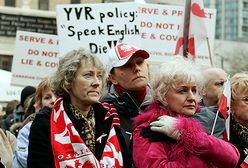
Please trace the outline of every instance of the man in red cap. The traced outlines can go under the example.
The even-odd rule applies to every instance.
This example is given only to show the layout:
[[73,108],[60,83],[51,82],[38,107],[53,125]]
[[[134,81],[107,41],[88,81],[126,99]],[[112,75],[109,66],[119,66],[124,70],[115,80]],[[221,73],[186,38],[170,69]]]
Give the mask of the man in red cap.
[[126,137],[127,146],[129,149],[129,141],[131,137],[133,129],[132,124],[132,119],[130,118],[137,116],[139,111],[143,110],[152,100],[152,96],[150,87],[148,83],[148,66],[144,59],[149,58],[149,53],[142,49],[137,48],[137,47],[122,43],[118,43],[117,45],[108,52],[109,60],[107,65],[107,69],[109,74],[109,82],[108,93],[103,96],[100,101],[103,102],[107,102],[114,105],[117,111],[117,113],[120,119],[120,125]]

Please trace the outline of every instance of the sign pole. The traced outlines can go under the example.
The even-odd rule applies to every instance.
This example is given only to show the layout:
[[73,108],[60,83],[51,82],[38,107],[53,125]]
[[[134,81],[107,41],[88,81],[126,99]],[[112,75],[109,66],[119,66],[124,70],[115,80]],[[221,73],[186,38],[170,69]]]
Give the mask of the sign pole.
[[209,57],[211,65],[212,66],[213,66],[213,62],[212,57],[210,46],[209,39],[210,38],[206,37],[208,47]]
[[189,30],[190,17],[191,7],[191,0],[185,0],[184,9],[184,18],[183,33],[183,37],[184,41],[183,46],[183,56],[187,58],[188,56],[188,46]]

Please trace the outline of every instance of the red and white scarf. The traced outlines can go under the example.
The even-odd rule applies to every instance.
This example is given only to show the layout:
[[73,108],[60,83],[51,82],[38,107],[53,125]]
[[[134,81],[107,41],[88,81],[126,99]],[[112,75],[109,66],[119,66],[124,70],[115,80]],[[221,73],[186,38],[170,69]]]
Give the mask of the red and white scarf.
[[248,155],[242,163],[240,167],[243,168],[248,168]]
[[76,130],[68,116],[65,111],[63,105],[63,101],[60,97],[55,103],[53,107],[50,121],[51,137],[51,141],[54,158],[56,168],[111,168],[123,168],[123,160],[121,151],[120,147],[113,124],[111,125],[111,129],[100,161],[98,161],[94,155],[89,149]]

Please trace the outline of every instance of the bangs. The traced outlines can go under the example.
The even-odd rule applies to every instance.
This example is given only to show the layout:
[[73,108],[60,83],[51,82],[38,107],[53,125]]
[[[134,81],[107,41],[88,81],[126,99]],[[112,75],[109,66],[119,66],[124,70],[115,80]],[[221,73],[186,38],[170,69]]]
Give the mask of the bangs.
[[100,70],[104,71],[105,69],[103,64],[98,58],[94,57],[88,57],[86,58],[81,60],[82,62],[82,66],[83,64],[86,65],[90,65],[99,69]]
[[236,98],[243,94],[244,94],[248,95],[248,74],[246,73],[238,73],[234,75],[231,79],[231,87],[232,93],[231,95],[232,99],[238,99]]
[[244,81],[243,83],[237,83],[237,84],[232,86],[232,97],[235,99],[241,95],[248,95],[248,81]]
[[172,87],[174,88],[175,86],[184,83],[182,84],[186,84],[197,85],[195,86],[199,85],[200,81],[199,83],[199,77],[198,77],[195,75],[191,73],[190,74],[184,73],[180,74],[175,75],[174,79],[172,81]]
[[180,84],[186,84],[195,85],[196,87],[197,92],[198,92],[202,89],[203,83],[202,71],[200,67],[193,62],[189,60],[185,60],[183,57],[179,56],[175,56],[172,60],[169,60],[160,65],[156,72],[152,81],[152,84],[154,92],[153,94],[154,100],[159,101],[160,101],[161,103],[163,94],[166,94],[170,88],[174,88]]

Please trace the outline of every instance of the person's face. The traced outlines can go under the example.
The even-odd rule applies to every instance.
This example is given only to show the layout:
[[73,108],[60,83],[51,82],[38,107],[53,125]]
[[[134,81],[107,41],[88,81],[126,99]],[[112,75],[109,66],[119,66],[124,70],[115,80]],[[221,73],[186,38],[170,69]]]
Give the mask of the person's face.
[[167,109],[174,113],[181,114],[188,116],[192,116],[196,111],[196,85],[192,84],[182,83],[175,86],[176,87],[171,87],[168,91],[164,96],[162,102]]
[[103,72],[96,67],[89,63],[87,63],[81,62],[81,66],[80,67],[77,71],[75,75],[75,77],[71,85],[69,93],[70,94],[71,102],[73,105],[79,108],[86,108],[90,106],[98,101],[101,95],[102,89],[102,78]]
[[144,60],[144,58],[137,56],[132,56],[128,62],[124,65],[120,67],[114,68],[114,70],[113,74],[110,74],[109,77],[110,81],[115,85],[119,85],[124,88],[131,91],[137,91],[142,90],[147,86],[148,80],[148,68],[146,63]]
[[236,120],[241,123],[247,126],[248,128],[248,93],[244,94],[241,94],[240,97],[239,97],[232,103],[231,110]]
[[51,90],[52,89],[48,89],[48,88],[44,90],[42,94],[42,107],[48,106],[46,107],[52,107],[54,103],[54,102],[56,99],[56,98],[54,94]]
[[213,74],[210,76],[209,77],[209,81],[205,89],[205,97],[208,101],[209,102],[208,106],[217,105],[221,96],[223,92],[223,88],[224,84],[227,79],[227,75],[223,72],[224,73],[219,73]]

